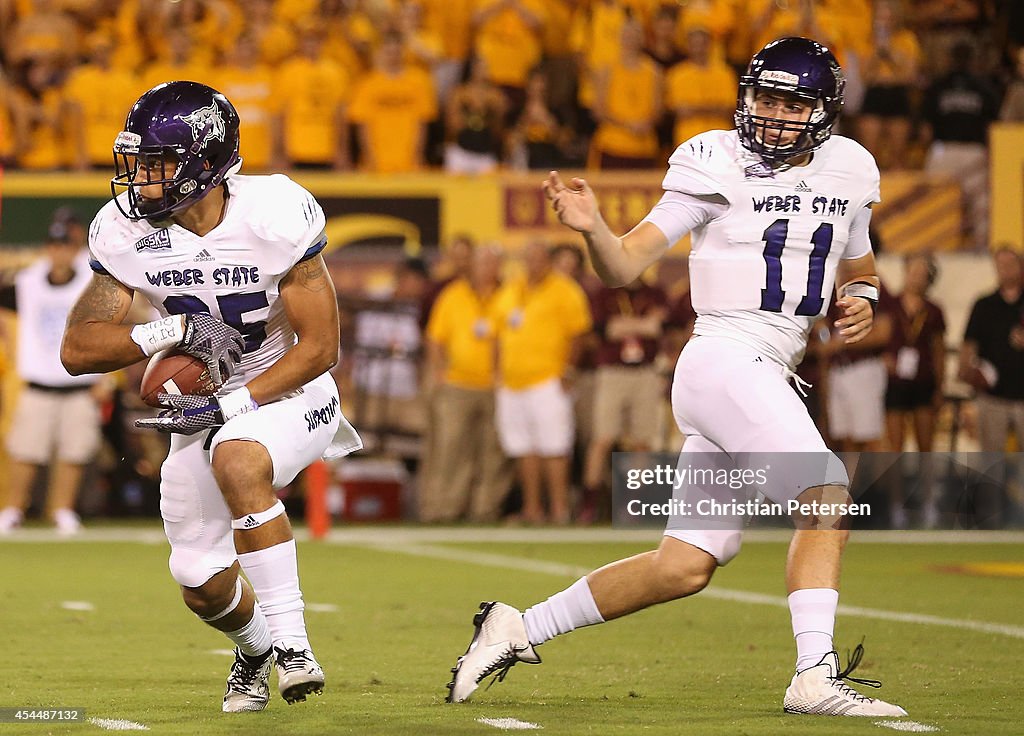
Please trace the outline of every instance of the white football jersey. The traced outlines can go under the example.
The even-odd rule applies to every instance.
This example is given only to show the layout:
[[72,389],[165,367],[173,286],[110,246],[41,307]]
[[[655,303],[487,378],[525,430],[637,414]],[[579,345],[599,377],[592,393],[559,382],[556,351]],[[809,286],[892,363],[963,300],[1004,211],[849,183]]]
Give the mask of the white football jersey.
[[89,241],[93,271],[104,273],[145,296],[163,316],[205,311],[240,330],[246,339],[243,360],[224,389],[233,391],[270,367],[297,339],[278,298],[281,279],[300,261],[318,254],[326,244],[324,212],[311,194],[286,176],[278,174],[267,176],[230,176],[226,181],[229,194],[222,222],[202,238],[181,226],[156,227],[145,220],[136,222],[123,217],[112,200],[99,211],[90,228]]
[[855,215],[879,199],[879,172],[872,156],[854,140],[832,135],[813,155],[809,165],[773,171],[743,147],[735,130],[705,132],[680,145],[671,157],[663,189],[697,196],[718,195],[729,203],[716,216],[693,229],[689,262],[692,306],[698,315],[694,333],[720,335],[745,341],[792,368],[802,359],[810,327],[828,308],[834,294],[836,270],[840,259],[860,258],[870,252],[865,241],[850,244],[850,227]]

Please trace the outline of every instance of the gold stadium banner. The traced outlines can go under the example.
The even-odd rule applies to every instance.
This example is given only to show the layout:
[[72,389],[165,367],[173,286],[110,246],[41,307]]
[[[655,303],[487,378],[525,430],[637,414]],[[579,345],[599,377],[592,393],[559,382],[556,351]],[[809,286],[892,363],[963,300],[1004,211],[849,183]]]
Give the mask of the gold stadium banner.
[[[507,174],[501,178],[502,183],[503,223],[506,244],[514,248],[536,238],[552,242],[568,241],[581,244],[579,236],[561,225],[541,189],[541,183],[546,175],[545,171],[531,174]],[[585,178],[595,192],[600,202],[602,214],[613,232],[624,233],[637,224],[659,200],[662,194],[661,183],[663,172],[560,172],[566,182],[574,176]]]
[[[456,234],[468,233],[479,241],[500,241],[513,249],[537,237],[553,242],[580,242],[576,235],[560,225],[540,189],[546,172],[507,172],[486,176],[455,176],[434,172],[399,175],[338,174],[300,171],[290,174],[316,195],[325,208],[332,249],[363,242],[398,242],[411,254],[421,247],[447,242]],[[897,172],[882,175],[882,200],[872,220],[889,252],[957,249],[961,242],[960,192],[954,180],[932,179],[919,172]],[[2,183],[3,209],[0,224],[0,245],[25,245],[41,243],[53,209],[70,204],[86,222],[109,197],[109,177],[101,174],[30,174],[6,171]],[[662,170],[645,172],[563,172],[563,178],[583,174],[599,196],[603,214],[615,232],[624,232],[636,224],[661,197]],[[993,204],[994,217],[1004,215],[1011,220],[1002,239],[1021,244],[1022,160],[1024,148],[1019,137],[1003,144],[1004,152],[993,156],[993,166],[1001,165],[1010,172],[998,178],[1011,181],[1001,194],[1003,205]],[[688,245],[684,240],[675,252],[685,253]]]
[[1018,250],[1024,250],[1024,123],[996,123],[991,126],[989,134],[990,150],[990,219],[991,245],[996,246],[1007,244]]

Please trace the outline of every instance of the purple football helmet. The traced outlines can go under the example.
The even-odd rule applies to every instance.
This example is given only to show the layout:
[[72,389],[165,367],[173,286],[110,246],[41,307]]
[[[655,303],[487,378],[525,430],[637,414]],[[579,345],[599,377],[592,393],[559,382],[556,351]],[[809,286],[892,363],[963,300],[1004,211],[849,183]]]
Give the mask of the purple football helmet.
[[[175,81],[156,86],[141,96],[128,113],[124,131],[118,134],[114,144],[115,175],[111,182],[111,190],[118,208],[127,217],[133,220],[149,219],[162,220],[181,208],[197,202],[220,184],[239,159],[239,120],[236,110],[224,95],[205,85],[189,81]],[[163,189],[161,198],[144,198],[138,188],[158,184]],[[127,208],[117,197],[121,188],[127,190]]]
[[[815,150],[828,139],[843,104],[845,81],[841,68],[830,50],[817,42],[802,37],[788,37],[771,42],[753,57],[746,73],[740,77],[735,122],[741,142],[748,149],[769,161],[780,161]],[[755,97],[758,90],[771,90],[792,95],[810,103],[814,106],[807,122],[781,121],[773,117],[755,115],[754,110]],[[795,141],[784,146],[768,143],[767,129],[800,133]]]

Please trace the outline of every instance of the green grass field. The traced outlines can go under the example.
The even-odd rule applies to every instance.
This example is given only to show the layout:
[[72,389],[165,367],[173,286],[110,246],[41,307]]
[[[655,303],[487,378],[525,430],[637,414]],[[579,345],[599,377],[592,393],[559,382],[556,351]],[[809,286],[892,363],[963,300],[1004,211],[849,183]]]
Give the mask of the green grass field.
[[[595,536],[486,530],[466,542],[465,530],[362,529],[333,541],[300,544],[300,566],[311,637],[329,678],[323,697],[290,707],[277,697],[263,713],[228,716],[219,712],[230,643],[186,611],[166,568],[166,549],[155,527],[98,530],[79,542],[45,541],[43,533],[22,532],[30,541],[0,543],[0,620],[7,649],[0,670],[0,707],[79,707],[90,717],[144,723],[154,734],[487,734],[500,732],[477,719],[512,718],[539,725],[549,734],[885,734],[874,720],[786,716],[780,702],[791,673],[793,650],[781,579],[786,545],[781,541],[746,542],[743,553],[699,596],[652,609],[614,623],[578,631],[542,646],[543,666],[514,668],[506,679],[462,706],[443,703],[449,670],[472,634],[471,619],[479,601],[496,598],[524,607],[564,587],[581,571],[648,548],[658,540],[607,530]],[[840,655],[866,635],[866,656],[857,674],[884,681],[880,696],[906,706],[912,720],[951,734],[1024,734],[1024,703],[1019,696],[1024,642],[1024,578],[962,575],[942,568],[967,563],[1024,563],[1024,536],[1014,542],[991,544],[853,542],[846,556],[842,604],[873,610],[839,616],[836,633]],[[99,725],[0,725],[0,734],[101,733]],[[103,535],[128,538],[144,531],[149,541],[102,541]],[[68,601],[91,603],[93,610],[67,610]]]

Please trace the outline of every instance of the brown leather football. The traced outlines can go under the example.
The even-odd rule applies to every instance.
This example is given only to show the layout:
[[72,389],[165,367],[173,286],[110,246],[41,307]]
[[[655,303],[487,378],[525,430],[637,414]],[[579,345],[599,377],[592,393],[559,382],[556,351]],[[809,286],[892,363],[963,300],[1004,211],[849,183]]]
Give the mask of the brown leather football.
[[218,388],[212,379],[206,365],[202,360],[176,349],[154,353],[149,362],[142,378],[140,394],[145,403],[158,408],[157,395],[161,393],[188,395],[213,395]]

